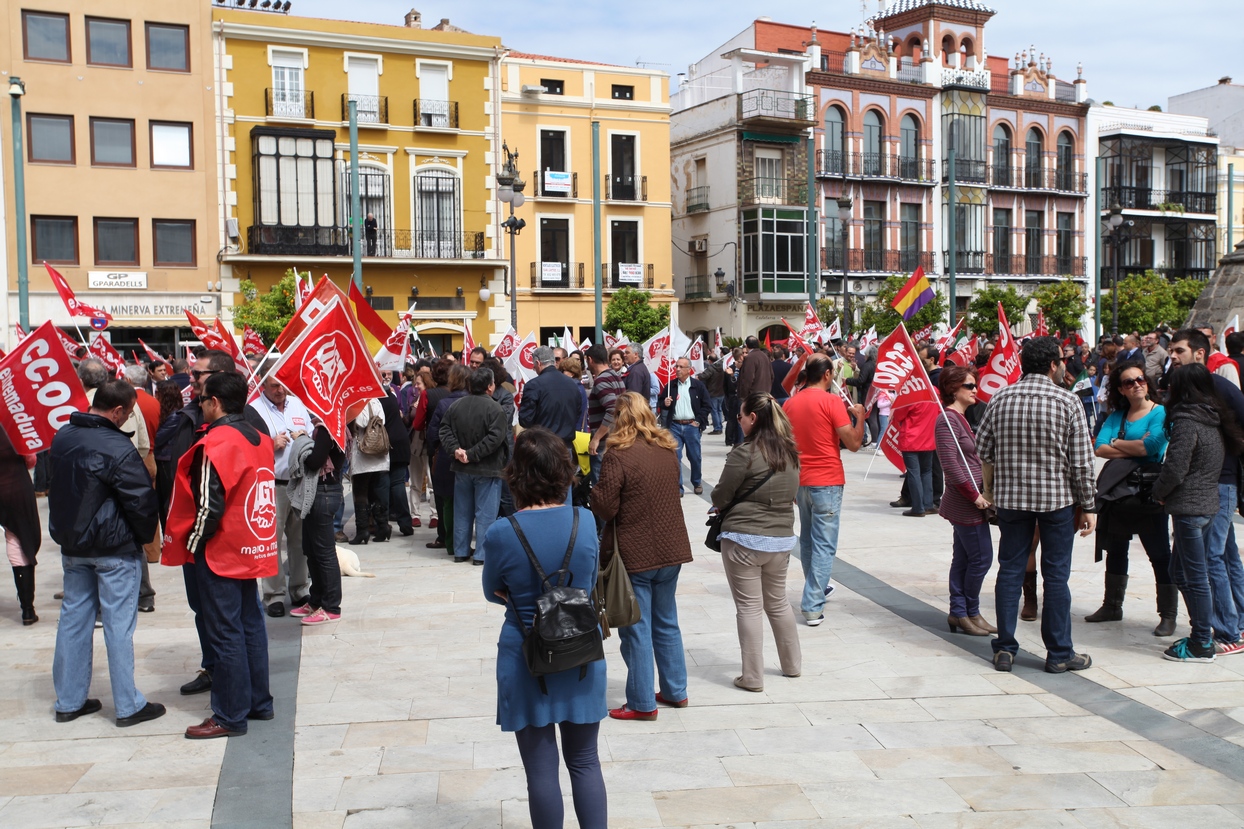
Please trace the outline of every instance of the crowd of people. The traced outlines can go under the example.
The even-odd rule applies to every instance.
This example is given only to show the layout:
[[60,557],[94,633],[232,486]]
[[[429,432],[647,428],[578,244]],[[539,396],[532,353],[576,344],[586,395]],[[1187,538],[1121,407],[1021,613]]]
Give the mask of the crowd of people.
[[[1244,334],[1231,334],[1220,354],[1209,330],[1185,329],[1106,338],[1094,348],[1033,336],[1022,343],[1020,378],[982,403],[977,394],[991,345],[971,359],[948,359],[929,341],[916,348],[939,400],[892,408],[894,392],[875,390],[877,348],[828,342],[796,362],[780,343],[765,348],[755,336],[696,371],[688,357],[676,359],[669,382],[659,383],[634,348],[534,349],[535,376],[519,392],[502,363],[485,349],[412,362],[354,417],[344,449],[306,406],[272,377],[249,404],[246,381],[225,352],[201,350],[194,361],[127,366],[120,380],[90,357],[77,365],[91,408],[73,415],[44,457],[23,457],[0,435],[0,514],[24,624],[34,624],[35,564],[42,532],[36,498],[48,494],[50,536],[61,547],[64,583],[53,670],[57,722],[102,710],[90,697],[92,627],[103,626],[118,727],[164,715],[133,686],[135,614],[155,610],[149,564],[179,566],[199,640],[200,669],[180,693],[211,693],[211,716],[185,733],[199,739],[246,734],[248,720],[272,718],[265,619],[291,616],[308,626],[335,622],[344,614],[337,544],[385,543],[427,523],[437,533],[425,546],[481,567],[484,597],[508,606],[498,650],[498,724],[515,735],[527,770],[533,824],[562,825],[555,726],[560,732],[580,826],[606,826],[607,806],[596,746],[600,719],[655,720],[661,706],[686,707],[690,693],[676,597],[680,569],[694,557],[680,498],[705,492],[701,441],[721,434],[730,454],[707,498],[718,515],[723,566],[736,607],[741,671],[734,684],[748,693],[764,690],[763,617],[768,617],[783,676],[799,677],[803,667],[796,624],[822,625],[831,593],[846,478],[841,453],[873,445],[893,426],[905,470],[903,490],[891,506],[916,519],[937,513],[951,524],[948,629],[993,639],[994,667],[1009,672],[1018,651],[1017,622],[1040,618],[1048,672],[1079,671],[1093,663],[1073,646],[1069,581],[1074,535],[1096,534],[1097,561],[1104,559],[1104,600],[1089,624],[1122,620],[1131,540],[1137,535],[1156,575],[1157,637],[1174,636],[1182,594],[1192,630],[1164,650],[1165,659],[1198,663],[1243,651],[1244,577],[1231,519],[1238,506],[1244,437]],[[600,568],[619,556],[639,619],[617,630],[627,675],[622,705],[607,706],[604,662],[589,658],[576,669],[537,674],[533,638],[576,590],[592,590]],[[994,525],[999,529],[993,625],[982,613],[981,592],[994,562]],[[797,614],[787,596],[788,566],[796,555],[803,575]],[[347,535],[346,484],[353,495],[353,537]],[[548,662],[574,657],[545,641]]]

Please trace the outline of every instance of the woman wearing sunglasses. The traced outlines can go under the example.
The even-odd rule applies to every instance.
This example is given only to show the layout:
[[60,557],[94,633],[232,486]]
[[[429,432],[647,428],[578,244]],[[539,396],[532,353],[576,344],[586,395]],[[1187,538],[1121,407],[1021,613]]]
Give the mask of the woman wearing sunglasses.
[[[1128,582],[1128,555],[1132,536],[1137,534],[1154,570],[1160,620],[1153,633],[1156,637],[1174,634],[1179,594],[1170,577],[1171,548],[1167,514],[1156,506],[1138,509],[1100,497],[1116,477],[1103,468],[1098,480],[1099,507],[1101,511],[1097,528],[1097,561],[1105,554],[1105,583],[1103,604],[1097,611],[1085,617],[1086,622],[1121,621],[1122,607]],[[1109,376],[1106,401],[1110,411],[1097,434],[1095,453],[1100,459],[1132,461],[1137,465],[1162,463],[1168,444],[1164,407],[1151,400],[1143,362],[1126,360],[1115,365]]]
[[993,550],[986,510],[992,506],[983,496],[982,464],[977,453],[975,438],[965,413],[977,400],[976,369],[948,363],[942,370],[938,384],[945,412],[937,420],[935,431],[938,457],[943,469],[946,484],[938,513],[953,526],[953,546],[949,580],[949,611],[947,622],[952,632],[960,631],[975,636],[986,636],[998,630],[980,615],[980,593],[984,579],[993,563]]

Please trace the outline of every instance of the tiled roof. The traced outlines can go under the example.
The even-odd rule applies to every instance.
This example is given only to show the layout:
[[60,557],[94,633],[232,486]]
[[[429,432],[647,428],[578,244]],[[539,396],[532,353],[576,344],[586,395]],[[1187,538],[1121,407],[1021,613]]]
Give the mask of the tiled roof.
[[919,8],[937,5],[995,14],[996,10],[976,0],[894,0],[879,17],[888,17]]
[[602,66],[625,69],[631,68],[629,67],[604,63],[596,61],[583,60],[515,51],[509,51],[508,56],[512,58],[554,62],[572,64],[577,64],[595,66]]

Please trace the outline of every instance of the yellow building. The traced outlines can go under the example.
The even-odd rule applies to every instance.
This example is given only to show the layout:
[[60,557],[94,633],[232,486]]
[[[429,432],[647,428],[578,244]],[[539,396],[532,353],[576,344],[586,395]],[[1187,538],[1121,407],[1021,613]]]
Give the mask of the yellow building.
[[[514,212],[527,223],[515,240],[519,334],[533,330],[544,344],[570,327],[577,340],[595,336],[595,287],[601,281],[605,306],[615,289],[626,286],[653,291],[653,304],[674,303],[670,224],[669,109],[668,74],[654,70],[613,66],[511,51],[503,58],[501,74],[502,131],[509,150],[519,152],[517,167],[525,182],[525,203]],[[599,156],[601,208],[601,272],[594,265],[592,122],[599,122]]]
[[462,344],[462,325],[470,326],[477,342],[494,343],[509,325],[509,305],[504,289],[505,263],[498,258],[498,230],[493,183],[500,40],[467,33],[444,22],[425,30],[416,11],[407,14],[404,27],[285,16],[218,7],[212,10],[214,45],[223,83],[219,114],[226,150],[222,200],[227,210],[228,245],[220,260],[229,289],[248,278],[264,291],[291,269],[329,276],[344,289],[352,273],[351,200],[348,100],[357,102],[359,195],[368,230],[363,243],[362,281],[373,306],[390,325],[415,301],[415,330],[439,352]]
[[[216,259],[220,237],[215,184],[218,163],[214,131],[216,94],[210,48],[210,11],[207,3],[170,3],[159,0],[92,0],[87,4],[58,0],[4,0],[7,36],[0,38],[0,66],[5,67],[4,88],[12,94],[11,81],[21,79],[25,94],[20,96],[29,292],[29,322],[34,327],[48,320],[72,330],[73,323],[41,264],[46,260],[63,275],[80,300],[108,311],[115,319],[107,334],[127,358],[140,337],[154,348],[172,351],[187,308],[202,316],[215,315],[219,296],[206,289],[218,279]],[[12,345],[13,323],[19,320],[16,202],[8,96],[1,121],[4,239],[0,253],[8,279],[0,342]]]

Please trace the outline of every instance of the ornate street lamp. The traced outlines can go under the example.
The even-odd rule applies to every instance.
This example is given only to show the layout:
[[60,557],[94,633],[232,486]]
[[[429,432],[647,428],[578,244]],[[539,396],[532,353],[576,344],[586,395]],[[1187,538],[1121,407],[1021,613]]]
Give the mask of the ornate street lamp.
[[[517,331],[517,280],[515,260],[515,235],[526,226],[525,220],[515,217],[514,210],[525,203],[523,192],[526,184],[518,174],[517,161],[520,153],[509,151],[507,143],[503,142],[504,166],[496,176],[497,196],[502,202],[509,205],[509,216],[502,224],[509,236],[509,245],[511,321],[511,327]],[[481,298],[484,292],[481,288]]]

